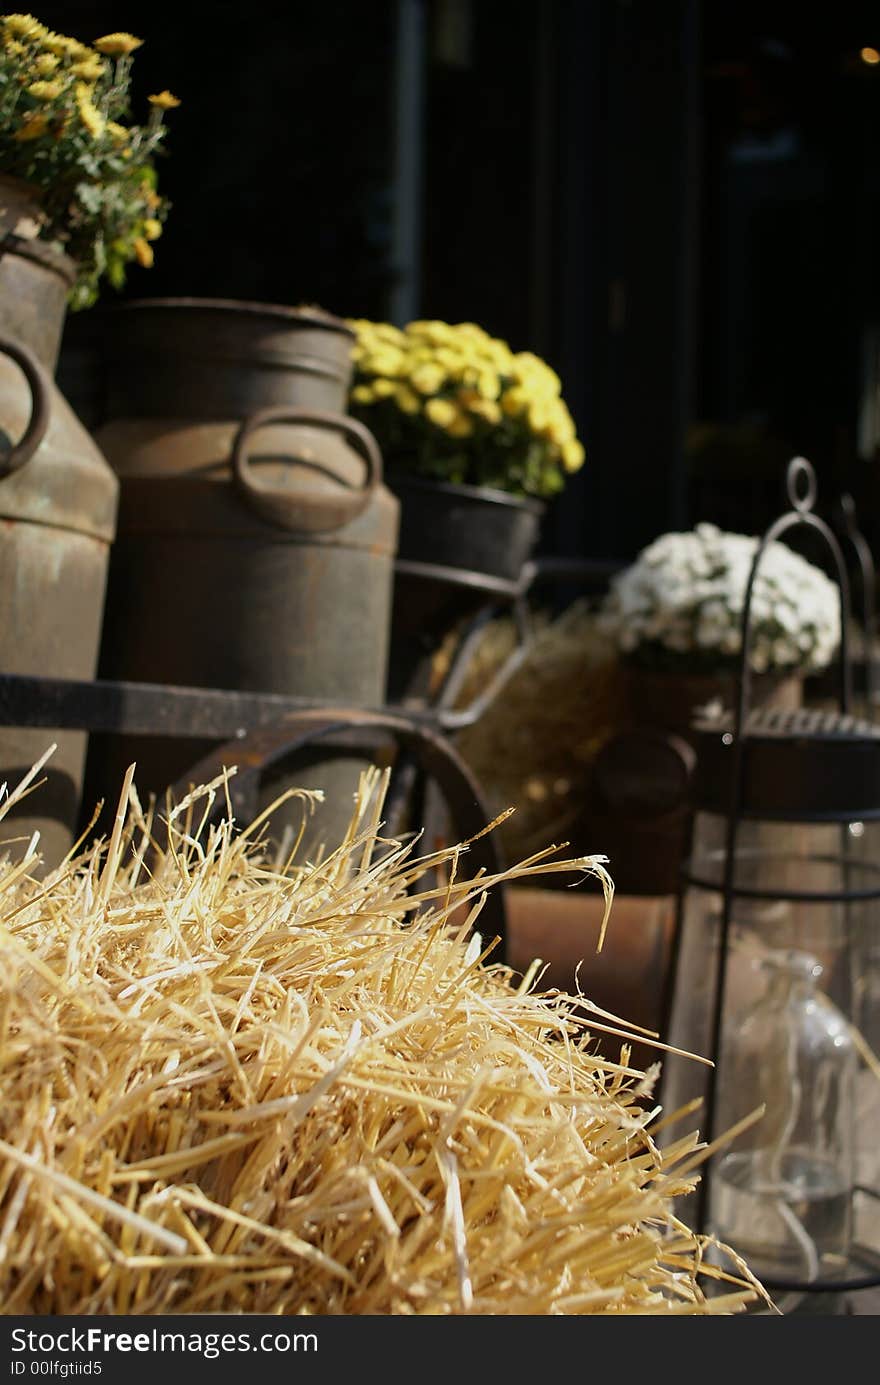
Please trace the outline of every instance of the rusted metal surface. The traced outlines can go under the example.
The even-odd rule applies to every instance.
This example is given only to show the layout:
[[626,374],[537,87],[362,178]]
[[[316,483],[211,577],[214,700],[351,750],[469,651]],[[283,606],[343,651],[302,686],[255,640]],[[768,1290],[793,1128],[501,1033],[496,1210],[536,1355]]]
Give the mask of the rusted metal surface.
[[0,316],[3,330],[7,335],[24,344],[33,352],[50,375],[54,374],[57,365],[69,291],[74,281],[74,266],[68,258],[45,244],[8,232],[0,238]]
[[[296,406],[342,412],[351,372],[351,348],[355,335],[342,320],[318,310],[232,300],[185,298],[138,300],[112,309],[105,316],[104,329],[107,345],[106,418],[244,419],[258,408]],[[178,460],[169,452],[169,466]]]
[[[368,707],[385,701],[392,585],[400,505],[383,484],[381,456],[369,432],[346,416],[353,333],[340,320],[319,312],[216,300],[149,300],[107,314],[108,416],[96,435],[121,480],[118,538],[112,558],[100,671],[103,678],[282,695]],[[117,739],[94,751],[93,797],[101,784],[119,781],[128,763],[137,761],[140,787],[158,792],[210,747],[205,743],[162,743],[155,737],[145,744]],[[349,801],[361,763],[342,771],[335,759],[325,789]]]
[[48,379],[33,353],[10,336],[0,335],[0,353],[17,365],[24,376],[27,387],[30,392],[30,406],[27,421],[18,442],[8,444],[7,450],[0,454],[0,479],[10,476],[31,459],[45,437],[49,422],[51,405],[49,396]]
[[70,728],[148,737],[200,737],[212,740],[228,740],[246,735],[251,730],[280,720],[283,716],[323,705],[315,701],[277,695],[121,681],[65,679],[2,674],[0,678],[0,726],[19,723],[37,727],[65,729]]
[[[114,533],[118,485],[97,447],[65,401],[52,378],[73,268],[69,262],[38,245],[8,235],[0,245],[0,592],[0,667],[5,673],[89,679],[96,671],[109,548]],[[60,861],[73,839],[82,787],[86,735],[74,732],[61,735],[41,795],[24,801],[8,821],[9,832],[27,839],[38,829],[45,861],[51,865]],[[0,778],[13,782],[42,755],[50,739],[24,719],[0,731]]]
[[518,582],[524,565],[531,557],[539,536],[541,523],[546,507],[544,502],[488,487],[454,484],[426,479],[395,469],[389,473],[389,485],[403,502],[399,549],[400,559],[479,572],[491,578],[512,583]]
[[[277,408],[262,410],[248,418],[241,426],[234,440],[232,454],[233,475],[238,493],[259,518],[287,531],[312,538],[320,534],[336,533],[362,516],[369,506],[382,479],[382,457],[374,437],[363,425],[351,418],[309,409]],[[255,433],[276,423],[323,430],[350,445],[365,463],[365,474],[361,484],[340,483],[339,473],[332,474],[330,487],[326,482],[326,461],[311,462],[315,474],[305,478],[312,485],[299,484],[295,490],[266,484],[256,479],[249,460],[249,446]],[[378,535],[378,544],[371,551],[391,552],[385,535]],[[304,461],[294,453],[294,459],[301,467]]]

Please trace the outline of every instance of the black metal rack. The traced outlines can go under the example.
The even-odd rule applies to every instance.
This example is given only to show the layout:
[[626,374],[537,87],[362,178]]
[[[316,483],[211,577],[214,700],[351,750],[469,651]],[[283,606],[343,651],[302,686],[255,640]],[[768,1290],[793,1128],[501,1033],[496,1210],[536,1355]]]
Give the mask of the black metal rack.
[[[248,821],[255,815],[260,778],[275,764],[321,742],[370,752],[390,742],[396,753],[388,799],[388,829],[393,833],[422,810],[426,783],[433,784],[444,803],[459,840],[469,840],[473,868],[495,876],[504,866],[496,835],[484,832],[492,818],[482,787],[453,745],[452,733],[477,722],[525,660],[530,640],[528,598],[543,583],[561,580],[582,583],[601,582],[606,566],[573,560],[527,563],[518,582],[507,582],[479,573],[412,563],[398,563],[398,578],[422,581],[450,596],[465,595],[465,614],[456,650],[440,687],[430,699],[416,695],[378,707],[355,706],[270,693],[99,679],[88,681],[0,673],[0,725],[215,741],[216,746],[169,789],[181,797],[193,783],[208,782],[226,765],[237,764],[238,772],[230,781],[230,797],[237,820]],[[468,707],[456,705],[484,627],[502,610],[511,610],[518,638],[509,657]],[[503,890],[490,891],[482,920],[501,940],[494,959],[506,958],[507,921]]]
[[[713,1138],[722,1065],[724,1005],[734,906],[738,900],[836,902],[846,910],[857,901],[880,900],[880,870],[860,863],[861,883],[854,883],[855,872],[850,870],[846,823],[880,819],[880,731],[874,723],[850,715],[853,685],[850,640],[850,583],[841,547],[831,527],[812,511],[816,496],[815,475],[804,458],[791,461],[786,478],[791,509],[776,519],[758,543],[745,594],[735,708],[697,724],[696,809],[725,817],[725,843],[709,881],[689,857],[684,864],[670,971],[670,991],[664,1004],[667,1033],[671,1027],[672,993],[680,957],[684,887],[714,890],[721,898],[716,972],[711,984],[708,1057],[712,1063],[706,1078],[703,1123],[707,1141]],[[839,711],[761,712],[750,709],[751,598],[762,559],[770,544],[800,525],[820,535],[830,551],[840,592],[841,630],[837,676]],[[748,819],[772,822],[840,823],[843,888],[832,895],[795,889],[747,888],[737,877],[737,843],[741,824]],[[880,1255],[870,1247],[853,1247],[849,1275],[814,1280],[765,1279],[767,1290],[840,1295],[880,1286]],[[856,543],[857,556],[864,569],[863,595],[866,602],[866,635],[873,634],[873,564]],[[697,1227],[706,1230],[711,1182],[711,1160],[697,1191]],[[880,1191],[856,1183],[854,1195],[880,1200]],[[848,512],[848,538],[856,534],[852,512]]]

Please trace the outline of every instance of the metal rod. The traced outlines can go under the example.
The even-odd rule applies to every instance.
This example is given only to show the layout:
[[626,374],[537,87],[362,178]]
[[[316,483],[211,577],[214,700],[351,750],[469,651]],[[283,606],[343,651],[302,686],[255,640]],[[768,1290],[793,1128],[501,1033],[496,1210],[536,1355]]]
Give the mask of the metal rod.
[[[718,944],[718,962],[712,999],[709,1052],[713,1065],[708,1071],[705,1104],[705,1138],[712,1141],[721,1068],[724,1009],[730,936],[735,889],[736,849],[744,799],[747,743],[747,719],[751,681],[751,655],[753,631],[750,618],[753,594],[762,559],[770,545],[791,529],[801,526],[813,529],[825,539],[837,569],[841,619],[839,655],[840,709],[844,715],[851,709],[852,679],[848,629],[850,597],[848,574],[839,543],[830,527],[811,511],[816,497],[816,476],[809,462],[800,456],[790,460],[786,474],[786,488],[792,508],[773,523],[758,542],[746,586],[741,625],[742,633],[733,730],[731,741],[732,766],[731,789],[725,836],[725,852],[722,886],[722,906]],[[706,1228],[710,1191],[710,1167],[706,1165],[697,1192],[697,1226],[702,1232]]]

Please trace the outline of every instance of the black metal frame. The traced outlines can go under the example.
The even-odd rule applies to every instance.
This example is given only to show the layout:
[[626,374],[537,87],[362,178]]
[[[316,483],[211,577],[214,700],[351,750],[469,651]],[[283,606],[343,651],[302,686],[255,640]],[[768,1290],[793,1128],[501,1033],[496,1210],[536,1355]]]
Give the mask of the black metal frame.
[[876,623],[876,567],[870,547],[858,525],[855,503],[851,494],[845,493],[839,499],[835,513],[836,526],[852,552],[859,572],[862,601],[862,614],[865,648],[864,655],[866,703],[869,717],[874,715],[878,694],[875,657]]
[[[791,509],[779,517],[759,540],[747,582],[742,619],[742,636],[732,731],[725,737],[732,759],[721,890],[722,898],[717,967],[710,1009],[710,1038],[707,1056],[713,1061],[707,1075],[705,1103],[705,1129],[707,1141],[713,1138],[720,1074],[728,954],[734,899],[755,893],[735,886],[736,847],[744,806],[745,767],[749,738],[750,657],[753,633],[750,617],[754,587],[763,556],[770,545],[795,527],[807,527],[820,535],[831,553],[840,593],[841,629],[838,662],[840,715],[848,714],[852,697],[852,675],[849,626],[851,606],[849,577],[840,544],[828,524],[813,512],[817,492],[815,474],[807,460],[797,457],[787,465],[786,486]],[[841,1279],[819,1279],[809,1282],[767,1278],[764,1285],[771,1290],[843,1294],[880,1285],[880,1273]],[[707,889],[707,882],[694,878],[686,861],[682,875],[665,1010],[668,1020],[680,952],[684,887],[689,884]],[[711,1171],[707,1165],[698,1189],[696,1223],[700,1231],[706,1230]],[[845,905],[865,894],[846,890],[833,895],[834,902]],[[761,897],[769,901],[792,899],[790,891],[760,891]],[[868,552],[866,599],[873,601],[873,563]],[[853,1191],[880,1198],[876,1191],[859,1186]],[[866,559],[855,542],[860,563]],[[852,541],[856,532],[853,525],[847,533]],[[845,842],[841,859],[846,860]],[[868,893],[880,895],[880,889]]]
[[[470,589],[483,600],[466,626],[440,691],[431,703],[362,707],[274,694],[99,679],[88,681],[0,673],[0,725],[118,734],[213,740],[219,743],[171,789],[179,797],[194,783],[209,782],[225,764],[236,763],[240,769],[229,785],[235,816],[250,821],[256,810],[259,776],[276,763],[318,742],[372,750],[382,743],[394,742],[397,752],[386,806],[391,833],[423,803],[427,783],[437,787],[461,840],[472,839],[469,851],[475,869],[496,876],[504,866],[496,834],[481,835],[492,819],[480,785],[455,749],[449,734],[476,723],[526,658],[530,641],[527,594],[544,581],[568,580],[580,583],[601,580],[607,566],[576,560],[527,563],[518,583],[502,583],[483,574],[445,568],[421,568],[418,575]],[[508,659],[471,703],[462,709],[454,705],[485,626],[504,606],[512,608],[518,639]],[[507,922],[503,889],[490,890],[482,918],[484,928],[501,938],[492,960],[506,960]]]

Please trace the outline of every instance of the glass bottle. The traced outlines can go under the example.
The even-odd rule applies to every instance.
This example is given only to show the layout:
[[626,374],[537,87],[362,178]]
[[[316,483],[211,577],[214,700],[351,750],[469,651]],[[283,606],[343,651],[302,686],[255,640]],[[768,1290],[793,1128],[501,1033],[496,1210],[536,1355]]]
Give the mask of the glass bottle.
[[[767,984],[757,999],[733,1015],[726,1026],[720,1067],[716,1130],[721,1133],[761,1105],[765,1114],[712,1162],[710,1196],[711,1230],[740,1254],[759,1279],[802,1283],[844,1277],[852,1239],[852,1196],[855,1173],[855,1091],[857,1056],[848,1021],[816,985],[823,969],[813,956],[798,950],[770,952],[759,963]],[[803,1306],[822,1312],[835,1311],[824,1294],[778,1293],[768,1284],[770,1295],[784,1312]]]

